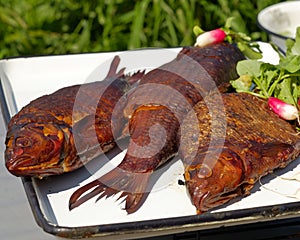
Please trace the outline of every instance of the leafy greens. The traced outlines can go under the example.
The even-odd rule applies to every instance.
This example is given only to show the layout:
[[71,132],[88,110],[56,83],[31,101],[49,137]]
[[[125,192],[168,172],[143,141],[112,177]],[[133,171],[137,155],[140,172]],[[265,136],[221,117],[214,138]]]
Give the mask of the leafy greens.
[[286,47],[287,45],[286,55],[282,54],[275,45],[272,45],[274,49],[279,55],[279,63],[275,65],[275,64],[266,63],[258,60],[249,59],[238,62],[237,67],[237,71],[239,78],[231,81],[231,85],[235,88],[237,92],[245,92],[264,98],[275,97],[285,102],[293,105],[299,108],[297,103],[300,96],[300,28],[298,26],[295,40],[291,39],[286,39]]

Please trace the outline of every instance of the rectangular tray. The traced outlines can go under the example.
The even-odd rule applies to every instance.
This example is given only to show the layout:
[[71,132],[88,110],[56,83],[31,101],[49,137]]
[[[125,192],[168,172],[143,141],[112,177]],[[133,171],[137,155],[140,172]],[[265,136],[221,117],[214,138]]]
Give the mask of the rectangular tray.
[[[73,172],[43,179],[22,178],[23,183],[29,202],[38,225],[47,232],[60,237],[71,238],[88,238],[107,237],[138,238],[194,231],[210,232],[210,234],[219,233],[227,227],[239,227],[259,223],[266,227],[275,226],[289,222],[298,222],[300,214],[300,203],[297,199],[280,195],[272,191],[280,191],[288,195],[294,194],[299,187],[300,183],[293,181],[284,181],[272,174],[261,179],[263,186],[257,184],[250,195],[202,215],[197,215],[184,186],[178,183],[183,179],[183,167],[181,162],[178,158],[162,167],[153,178],[154,186],[145,203],[137,212],[129,215],[122,208],[124,204],[117,200],[117,196],[95,202],[93,199],[69,212],[68,205],[69,197],[76,189],[108,171],[121,161],[126,149],[119,151],[112,151],[109,155],[109,161],[102,156],[92,161],[82,168]],[[6,122],[19,110],[33,99],[66,86],[103,79],[107,73],[111,60],[115,55],[119,55],[121,59],[120,68],[126,67],[126,71],[131,73],[141,69],[151,70],[173,59],[181,49],[175,48],[173,49],[148,49],[132,51],[54,56],[45,56],[28,58],[6,59],[0,61],[0,75],[1,83],[0,87],[1,106]],[[298,158],[286,168],[275,172],[276,175],[290,176],[299,171],[298,164],[300,160]],[[277,56],[268,44],[260,43],[264,54],[264,61],[278,61]],[[125,147],[125,143],[120,142],[121,149]]]

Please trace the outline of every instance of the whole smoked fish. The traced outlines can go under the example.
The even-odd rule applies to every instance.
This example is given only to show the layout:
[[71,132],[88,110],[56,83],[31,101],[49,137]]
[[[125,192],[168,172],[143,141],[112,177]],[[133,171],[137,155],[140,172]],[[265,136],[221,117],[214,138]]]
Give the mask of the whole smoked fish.
[[[192,202],[195,206],[198,214],[208,211],[225,203],[238,196],[244,196],[249,194],[255,183],[259,178],[271,172],[277,168],[282,168],[300,155],[300,139],[296,132],[294,127],[288,122],[278,117],[274,112],[270,110],[265,100],[246,93],[227,93],[218,99],[214,96],[210,96],[199,102],[189,114],[181,126],[183,134],[179,153],[183,161],[185,167],[185,171],[184,175],[186,184]],[[194,115],[198,116],[195,122]]]
[[138,86],[128,95],[127,104],[124,110],[125,117],[129,118],[129,132],[131,137],[126,155],[121,163],[114,169],[101,177],[78,189],[71,196],[69,204],[70,209],[77,207],[94,196],[101,194],[98,198],[109,197],[121,191],[119,198],[125,198],[125,209],[128,213],[132,213],[139,209],[150,191],[149,186],[149,180],[154,170],[173,157],[178,152],[180,125],[182,120],[193,106],[206,95],[217,89],[222,92],[226,91],[229,85],[229,80],[236,78],[236,63],[244,58],[243,54],[234,46],[227,43],[220,43],[207,46],[202,48],[196,47],[184,47],[174,60],[146,74],[140,81]]
[[122,97],[131,87],[130,81],[136,80],[144,73],[140,72],[132,76],[132,79],[124,74],[124,68],[117,72],[120,59],[117,55],[113,60],[107,76],[103,81],[99,81],[78,85],[63,88],[49,95],[43,96],[31,102],[17,113],[9,122],[6,139],[5,162],[7,169],[13,174],[17,176],[29,176],[42,178],[46,176],[59,174],[72,171],[78,168],[98,155],[108,151],[115,146],[115,139],[119,137],[124,124],[124,118],[120,117],[123,113],[116,113],[117,117],[114,117],[112,113],[117,103]]

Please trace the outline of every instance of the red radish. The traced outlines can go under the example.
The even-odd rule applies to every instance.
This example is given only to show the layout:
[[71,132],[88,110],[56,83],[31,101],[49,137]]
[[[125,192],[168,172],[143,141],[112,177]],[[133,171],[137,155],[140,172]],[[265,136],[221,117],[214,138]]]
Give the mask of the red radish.
[[203,47],[210,44],[217,43],[224,41],[225,37],[226,37],[226,33],[221,29],[217,29],[213,30],[210,31],[206,32],[205,32],[199,35],[196,40],[195,46],[202,47]]
[[274,97],[270,97],[268,100],[268,104],[269,106],[272,110],[274,112],[282,118],[286,120],[292,120],[299,119],[299,116],[298,109],[294,106],[283,101],[279,99]]

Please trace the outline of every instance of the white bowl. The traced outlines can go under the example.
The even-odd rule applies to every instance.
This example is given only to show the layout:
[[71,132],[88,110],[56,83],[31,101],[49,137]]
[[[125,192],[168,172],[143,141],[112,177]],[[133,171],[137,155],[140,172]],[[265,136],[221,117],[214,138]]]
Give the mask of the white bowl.
[[257,22],[259,27],[263,30],[269,34],[270,40],[278,46],[281,50],[285,52],[286,48],[285,42],[288,37],[294,39],[296,34],[296,30],[299,25],[300,27],[300,1],[288,1],[272,5],[260,11],[257,17]]

